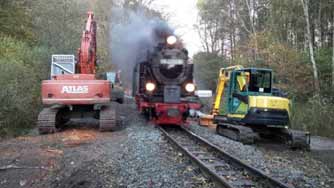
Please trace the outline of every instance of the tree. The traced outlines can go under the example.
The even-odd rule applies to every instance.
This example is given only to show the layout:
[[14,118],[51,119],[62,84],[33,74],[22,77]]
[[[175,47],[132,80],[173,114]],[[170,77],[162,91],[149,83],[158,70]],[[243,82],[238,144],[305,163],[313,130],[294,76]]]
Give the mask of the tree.
[[208,53],[219,53],[224,54],[224,44],[227,38],[226,32],[228,27],[228,22],[226,22],[227,18],[229,14],[226,10],[226,6],[228,6],[228,2],[224,0],[225,1],[214,0],[209,2],[204,0],[202,1],[198,1],[197,6],[199,9],[200,18],[199,23],[196,27],[197,30],[201,39],[202,44],[203,48]]
[[[280,51],[270,50],[274,47],[284,46],[288,49],[292,49],[300,57],[304,57],[307,48],[310,59],[297,58],[300,69],[311,72],[313,76],[313,87],[308,87],[313,89],[315,94],[326,93],[329,85],[325,80],[328,80],[328,75],[333,75],[334,71],[329,71],[328,66],[332,67],[331,62],[332,57],[328,55],[328,49],[333,47],[332,40],[333,1],[329,0],[307,0],[308,6],[307,12],[304,11],[304,0],[302,6],[300,1],[282,0],[278,1],[272,0],[198,0],[197,6],[199,10],[199,22],[197,28],[202,40],[203,50],[208,53],[216,53],[232,64],[240,63],[246,66],[265,66],[270,68],[274,68],[274,72],[281,72],[282,75],[287,74],[289,69],[295,65],[288,63],[276,71],[276,63],[283,64],[276,61],[271,61],[268,59],[268,51],[276,53],[269,56],[275,56]],[[295,83],[295,85],[309,85],[309,83]],[[303,95],[303,91],[301,90],[295,94]],[[292,90],[297,87],[290,85]],[[311,65],[309,70],[308,62]],[[266,37],[270,36],[270,40]]]
[[332,20],[333,18],[332,25],[332,86],[334,90],[334,14],[333,12],[333,16]]
[[218,74],[221,67],[227,66],[227,64],[223,58],[218,56],[217,54],[211,53],[212,54],[204,53],[199,53],[194,56],[193,61],[193,62],[195,66],[195,80],[200,89],[208,89],[215,90],[216,88]]
[[87,0],[80,1],[72,0],[61,0],[57,1],[47,0],[35,0],[32,4],[33,23],[35,30],[34,32],[39,36],[39,42],[41,45],[45,45],[54,50],[54,53],[76,54],[78,48],[80,44],[80,40],[84,26],[87,11],[89,10]]
[[314,85],[316,93],[316,95],[320,95],[320,84],[319,79],[317,66],[314,55],[314,48],[312,40],[311,31],[310,21],[309,12],[309,0],[301,0],[304,12],[305,19],[306,23],[306,31],[307,29],[306,37],[308,42],[309,52],[310,57],[312,65],[313,71],[314,81]]
[[30,7],[24,6],[23,7],[24,1],[24,0],[11,1],[7,0],[2,0],[0,3],[0,21],[1,25],[0,30],[0,34],[8,36],[11,36],[20,39],[32,42],[35,38],[35,37],[32,31],[33,27],[32,28],[31,16],[32,15],[28,14],[29,8]]

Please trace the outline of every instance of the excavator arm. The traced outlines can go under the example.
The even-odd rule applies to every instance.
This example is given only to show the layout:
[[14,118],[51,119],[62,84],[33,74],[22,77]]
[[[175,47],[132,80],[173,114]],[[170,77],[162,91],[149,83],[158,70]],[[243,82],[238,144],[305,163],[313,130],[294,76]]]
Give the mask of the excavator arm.
[[230,78],[230,72],[234,70],[239,70],[243,68],[241,65],[235,65],[237,66],[233,66],[225,68],[220,69],[220,72],[217,85],[216,92],[215,96],[211,113],[213,115],[218,115],[221,103],[222,97],[224,95],[224,91],[226,83]]
[[228,77],[225,76],[224,71],[223,69],[220,70],[220,74],[219,76],[217,85],[216,92],[213,104],[213,107],[211,113],[213,115],[217,115],[219,112],[220,105],[223,93],[225,88],[225,84]]
[[235,65],[237,66],[232,66],[225,68],[220,69],[218,81],[215,95],[211,111],[211,113],[207,115],[201,115],[199,118],[199,124],[203,126],[211,126],[215,125],[213,122],[213,120],[214,116],[219,114],[222,98],[223,97],[226,83],[230,78],[230,75],[231,71],[235,70],[239,70],[243,68],[243,66],[239,65]]
[[83,32],[81,40],[81,45],[78,51],[78,62],[76,66],[76,72],[80,74],[95,74],[96,70],[96,23],[94,19],[94,15],[93,12],[88,12],[88,18],[87,18],[85,30]]

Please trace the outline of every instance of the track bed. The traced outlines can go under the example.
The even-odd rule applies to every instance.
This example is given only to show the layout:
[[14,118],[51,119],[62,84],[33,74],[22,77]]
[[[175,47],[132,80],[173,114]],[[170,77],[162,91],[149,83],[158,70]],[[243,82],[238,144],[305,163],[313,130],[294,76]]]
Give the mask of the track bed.
[[187,130],[183,128],[179,129],[173,129],[169,128],[165,129],[161,128],[160,129],[169,141],[175,145],[186,155],[195,163],[199,166],[204,173],[210,176],[211,179],[215,181],[217,185],[229,188],[247,188],[251,187],[262,188],[287,188],[291,186],[289,186],[263,173],[263,172],[248,165],[234,157],[226,153],[217,147],[213,145],[204,139]]

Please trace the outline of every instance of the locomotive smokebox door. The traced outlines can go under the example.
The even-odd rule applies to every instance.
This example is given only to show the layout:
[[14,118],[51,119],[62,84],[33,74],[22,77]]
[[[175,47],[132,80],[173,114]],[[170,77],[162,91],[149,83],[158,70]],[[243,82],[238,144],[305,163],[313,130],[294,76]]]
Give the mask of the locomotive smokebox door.
[[179,103],[180,101],[181,95],[181,91],[180,86],[177,86],[169,85],[164,87],[164,102],[167,103]]

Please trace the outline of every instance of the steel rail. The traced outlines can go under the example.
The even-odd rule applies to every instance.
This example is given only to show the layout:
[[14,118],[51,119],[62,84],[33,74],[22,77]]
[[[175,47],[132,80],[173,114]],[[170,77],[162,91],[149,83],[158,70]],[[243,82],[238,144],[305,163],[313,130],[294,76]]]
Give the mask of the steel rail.
[[234,185],[227,180],[223,175],[220,175],[214,167],[217,166],[224,165],[224,162],[227,163],[240,171],[246,171],[249,175],[253,176],[255,183],[261,182],[265,183],[265,187],[286,188],[292,188],[292,187],[274,178],[267,175],[262,171],[250,166],[239,159],[224,151],[211,143],[205,139],[186,129],[181,127],[181,131],[184,136],[188,137],[187,140],[191,139],[197,144],[193,146],[201,145],[207,148],[207,153],[211,153],[211,155],[218,156],[220,160],[218,161],[220,164],[213,165],[209,165],[204,162],[201,158],[195,155],[196,151],[194,152],[190,149],[183,145],[188,143],[180,143],[170,134],[166,130],[161,127],[159,127],[160,130],[167,139],[173,144],[183,153],[190,158],[192,162],[196,164],[202,171],[212,179],[217,186],[222,187],[229,188],[252,187],[252,188],[255,186],[247,185]]

